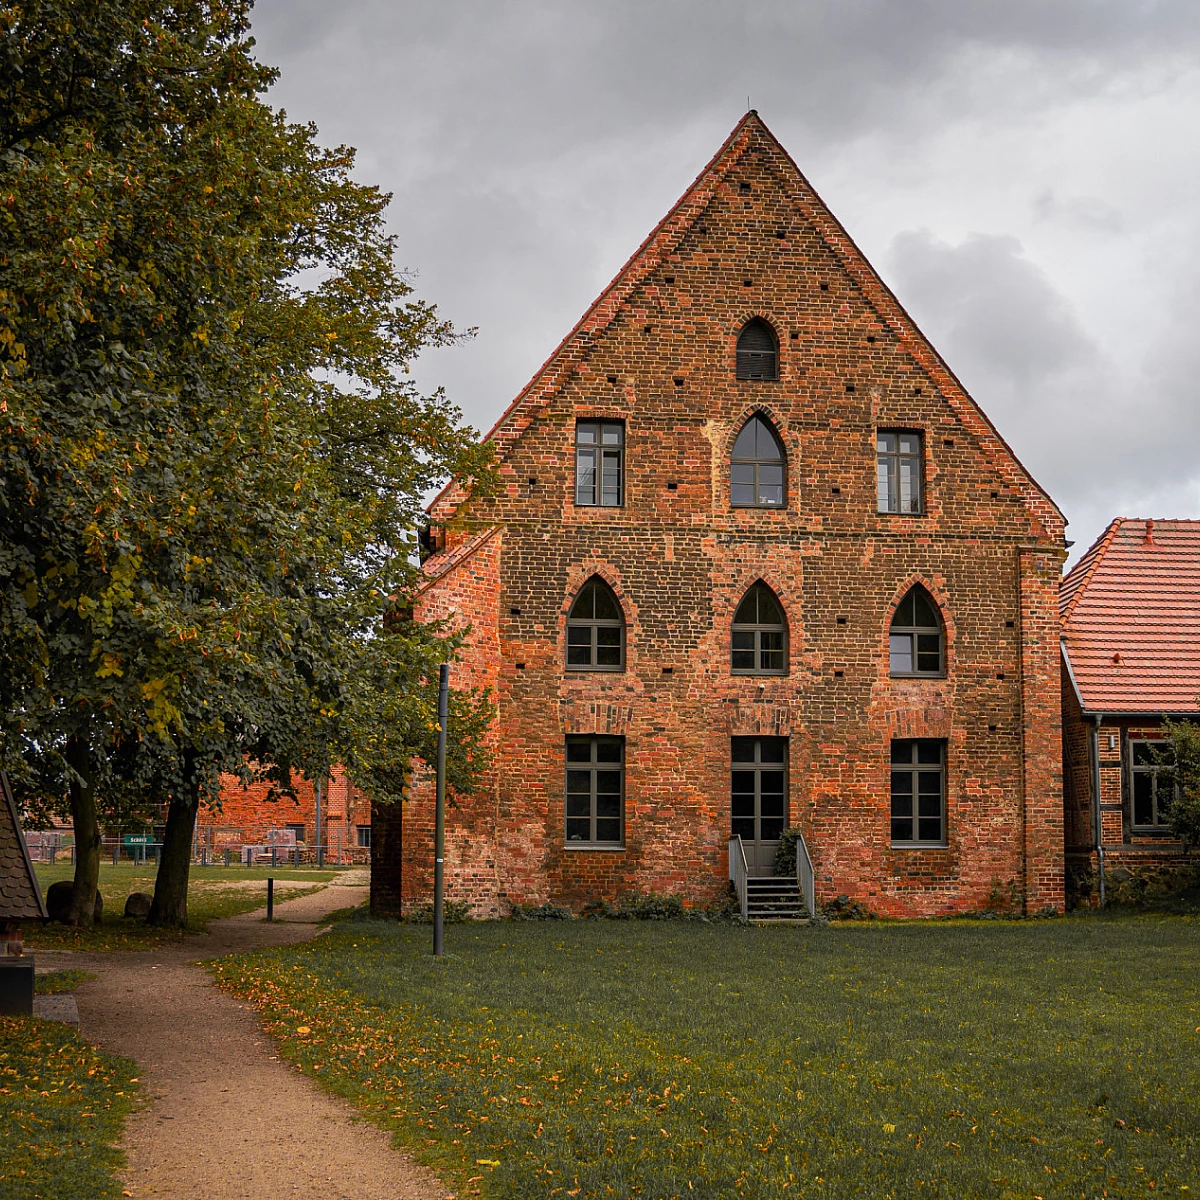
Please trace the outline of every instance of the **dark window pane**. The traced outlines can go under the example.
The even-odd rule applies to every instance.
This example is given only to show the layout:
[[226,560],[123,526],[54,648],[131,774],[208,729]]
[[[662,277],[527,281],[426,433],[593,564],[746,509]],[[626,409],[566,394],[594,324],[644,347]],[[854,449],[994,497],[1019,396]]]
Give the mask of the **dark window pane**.
[[591,615],[598,620],[623,621],[623,613],[612,590],[598,580],[594,580],[590,585],[592,596],[592,606]]
[[573,646],[568,648],[567,663],[570,666],[588,666],[592,665],[592,659],[590,646],[582,647]]
[[784,656],[782,650],[764,650],[760,656],[760,662],[759,666],[762,671],[782,672],[784,668]]
[[755,840],[755,821],[753,817],[747,818],[736,816],[732,820],[732,834],[741,836],[745,840]]
[[587,740],[572,740],[567,742],[567,762],[591,762],[591,746]]
[[915,742],[908,740],[894,740],[892,744],[891,761],[896,764],[903,763],[910,763],[914,762]]
[[566,835],[568,841],[588,841],[590,837],[590,820],[586,818],[582,819],[570,818],[566,820]]
[[596,781],[596,794],[604,793],[609,794],[619,794],[621,785],[621,775],[620,771],[598,770],[595,775]]
[[566,809],[568,818],[586,818],[590,816],[591,808],[590,796],[586,792],[579,794],[568,793]]
[[616,739],[596,739],[596,761],[608,763],[621,761],[621,742]]
[[937,741],[917,741],[916,745],[917,751],[917,762],[924,764],[940,764],[942,760],[942,743]]
[[596,802],[596,814],[598,818],[620,818],[620,795],[598,794]]
[[936,611],[928,596],[923,589],[914,587],[908,595],[913,598],[912,613],[910,619],[912,625],[925,628],[940,629],[940,622]]
[[591,643],[591,628],[587,626],[568,626],[567,635],[568,646],[579,646],[590,647]]
[[597,649],[596,660],[596,665],[608,667],[619,667],[621,664],[621,657],[620,646],[615,647],[601,647]]
[[753,651],[736,650],[732,652],[731,661],[732,669],[736,671],[753,671],[755,668],[755,657]]
[[1135,741],[1131,743],[1133,751],[1133,760],[1135,765],[1145,765],[1149,766],[1154,765],[1155,761],[1153,751],[1149,742],[1141,741]]
[[760,838],[767,841],[780,839],[785,824],[782,818],[770,818],[764,815],[760,822]]
[[929,794],[922,792],[918,797],[918,816],[923,818],[932,817],[940,818],[941,812],[941,797],[939,792],[935,794]]
[[912,823],[911,819],[906,819],[893,817],[891,824],[891,837],[894,842],[903,842],[913,840]]
[[892,776],[891,807],[893,816],[903,816],[907,817],[913,815],[913,797],[911,793],[911,775],[894,772]]
[[596,641],[598,646],[605,647],[619,647],[621,642],[621,637],[622,631],[619,627],[611,626],[607,627],[601,626],[596,629]]
[[1149,826],[1153,824],[1153,775],[1149,772],[1134,771],[1133,780],[1133,824],[1140,826]]
[[732,636],[732,645],[735,650],[749,650],[753,651],[755,644],[755,635],[754,631],[746,630],[738,630],[734,629]]
[[732,762],[755,762],[755,739],[746,737],[734,737],[731,746]]
[[620,820],[598,819],[596,823],[596,841],[601,842],[608,842],[619,843],[621,838],[620,825]]
[[590,795],[591,789],[591,772],[584,770],[567,770],[567,788],[568,794],[575,794]]
[[782,738],[763,738],[760,743],[760,762],[781,763],[785,760],[786,739]]
[[921,817],[918,821],[918,840],[923,841],[940,842],[942,838],[942,829],[940,817],[932,818]]

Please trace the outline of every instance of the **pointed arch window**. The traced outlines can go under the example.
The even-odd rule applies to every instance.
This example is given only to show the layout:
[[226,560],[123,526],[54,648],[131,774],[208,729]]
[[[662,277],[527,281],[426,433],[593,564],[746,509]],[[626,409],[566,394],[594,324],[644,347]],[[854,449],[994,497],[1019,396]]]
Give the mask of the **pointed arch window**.
[[782,444],[772,425],[761,414],[755,414],[745,423],[735,442],[731,458],[731,505],[735,507],[783,507],[785,502],[785,474],[786,458]]
[[738,380],[774,381],[778,379],[778,344],[774,331],[768,323],[760,318],[753,318],[743,328],[738,339],[736,353],[736,376]]
[[571,670],[620,671],[624,669],[625,651],[625,624],[621,607],[611,588],[599,576],[593,576],[582,587],[572,606],[567,619],[567,668]]
[[936,605],[926,590],[920,585],[916,585],[904,596],[893,617],[890,632],[890,675],[895,676],[941,676],[944,672],[944,628]]
[[785,674],[787,665],[787,626],[783,608],[774,592],[760,580],[751,587],[737,608],[732,625],[731,667],[733,674]]

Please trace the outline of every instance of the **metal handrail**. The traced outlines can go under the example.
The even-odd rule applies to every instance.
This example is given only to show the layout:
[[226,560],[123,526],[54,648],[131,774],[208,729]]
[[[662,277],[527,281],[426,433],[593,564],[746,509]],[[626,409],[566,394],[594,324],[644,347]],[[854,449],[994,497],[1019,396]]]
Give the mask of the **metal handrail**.
[[797,885],[801,892],[810,919],[814,919],[816,915],[815,886],[815,872],[803,834],[798,832],[796,843],[796,877]]
[[728,856],[730,880],[733,884],[739,903],[742,920],[748,920],[748,865],[741,836],[734,833],[729,840]]

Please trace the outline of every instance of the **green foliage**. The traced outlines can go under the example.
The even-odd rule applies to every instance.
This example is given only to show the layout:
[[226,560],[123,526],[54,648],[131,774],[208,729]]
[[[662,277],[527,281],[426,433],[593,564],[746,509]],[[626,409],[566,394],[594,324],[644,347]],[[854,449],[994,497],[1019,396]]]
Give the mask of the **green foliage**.
[[874,915],[868,907],[859,901],[852,900],[848,895],[842,894],[820,905],[820,909],[827,919],[842,921],[860,921],[873,919]]
[[6,1200],[30,1197],[53,1197],[57,1200],[82,1200],[123,1195],[123,1186],[116,1174],[123,1160],[115,1146],[139,1090],[134,1062],[99,1052],[65,1024],[0,1016],[0,1129],[0,1196]]
[[[396,268],[384,194],[353,179],[354,152],[319,145],[314,127],[291,123],[262,99],[276,74],[253,59],[246,0],[33,0],[0,8],[0,502],[0,759],[23,780],[24,795],[60,799],[85,776],[117,819],[141,819],[168,795],[193,808],[203,794],[215,801],[218,771],[257,772],[288,792],[296,768],[315,777],[344,757],[355,779],[390,799],[402,793],[400,762],[430,741],[429,670],[454,650],[440,629],[386,621],[412,592],[418,574],[410,562],[424,494],[449,474],[487,480],[490,457],[440,391],[423,396],[408,374],[417,353],[459,337]],[[456,698],[455,770],[469,787],[489,704],[478,694]],[[83,750],[74,767],[65,761],[68,744]]]
[[1171,805],[1170,816],[1173,830],[1184,843],[1185,850],[1200,844],[1200,725],[1189,720],[1176,721],[1165,718],[1162,726],[1168,746],[1161,750],[1150,743],[1157,761],[1172,768],[1179,791]]
[[513,904],[510,916],[513,921],[564,921],[573,919],[573,914],[569,908],[547,901],[540,904]]
[[797,861],[797,845],[802,836],[802,830],[798,827],[789,827],[782,832],[776,851],[772,869],[773,874],[778,877],[794,877],[796,873]]
[[[443,924],[462,924],[471,920],[471,905],[465,901],[443,900]],[[410,924],[429,925],[434,924],[434,906],[431,902],[414,906],[406,912],[404,920]]]
[[448,937],[446,958],[433,960],[425,934],[398,924],[357,922],[305,946],[224,960],[214,968],[227,985],[259,1008],[283,1055],[398,1135],[460,1195],[469,1194],[468,1180],[483,1175],[485,1194],[495,1200],[728,1197],[1072,1197],[1188,1195],[1200,1188],[1200,1060],[1191,1052],[1200,1020],[1200,948],[1196,919],[1132,917],[1007,924],[876,923],[814,931],[801,927],[739,928],[670,922],[475,923]]

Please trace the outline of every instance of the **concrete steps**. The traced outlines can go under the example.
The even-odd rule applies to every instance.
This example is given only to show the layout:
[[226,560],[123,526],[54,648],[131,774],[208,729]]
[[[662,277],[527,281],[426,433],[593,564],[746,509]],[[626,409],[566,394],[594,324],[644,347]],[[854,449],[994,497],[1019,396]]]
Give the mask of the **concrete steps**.
[[750,923],[803,924],[808,922],[808,913],[803,896],[794,877],[752,877],[747,880],[747,913]]

